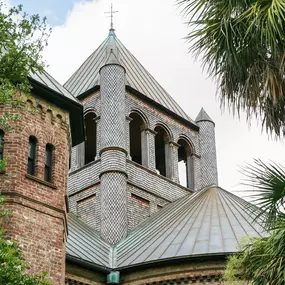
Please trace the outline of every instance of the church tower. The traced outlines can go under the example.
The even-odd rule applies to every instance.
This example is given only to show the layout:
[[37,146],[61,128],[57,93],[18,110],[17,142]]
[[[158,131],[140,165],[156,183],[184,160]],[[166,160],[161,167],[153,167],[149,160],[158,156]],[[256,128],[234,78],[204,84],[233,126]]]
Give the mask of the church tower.
[[[118,39],[112,27],[107,38],[88,58],[63,86],[83,103],[86,135],[85,142],[73,148],[71,169],[69,175],[69,188],[68,192],[70,209],[77,217],[98,232],[103,240],[110,244],[115,245],[125,238],[131,230],[170,203],[202,188],[216,183],[217,172],[215,150],[215,144],[208,148],[214,137],[213,121],[209,122],[203,117],[194,122],[145,69],[140,63]],[[215,159],[211,163],[208,159]]]

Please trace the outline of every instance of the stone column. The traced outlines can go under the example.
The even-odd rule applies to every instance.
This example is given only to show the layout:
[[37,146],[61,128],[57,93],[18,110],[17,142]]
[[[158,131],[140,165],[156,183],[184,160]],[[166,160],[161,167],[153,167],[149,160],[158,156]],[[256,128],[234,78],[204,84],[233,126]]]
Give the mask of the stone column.
[[95,160],[99,159],[100,158],[99,154],[101,149],[101,142],[100,138],[101,134],[100,125],[100,118],[102,117],[98,116],[96,118],[95,116],[94,122],[95,120],[96,134],[96,155]]
[[126,117],[126,148],[128,152],[127,157],[130,160],[132,160],[130,148],[130,124],[133,119],[131,117],[127,116]]
[[179,144],[176,143],[172,141],[170,141],[169,144],[169,148],[170,156],[169,154],[170,159],[169,164],[171,167],[171,180],[177,183],[179,182],[178,162],[178,154]]
[[148,168],[149,166],[149,135],[147,130],[143,129],[141,132],[141,145],[142,161],[142,165]]
[[146,137],[148,148],[148,165],[147,167],[151,170],[156,172],[155,152],[155,137],[156,133],[155,131],[148,128],[146,130],[145,128]]
[[[101,68],[100,74],[101,110],[101,148],[100,152],[101,160],[100,188],[101,212],[101,220],[100,233],[102,238],[111,244],[116,244],[127,235],[127,182],[126,165],[127,147],[126,140],[127,136],[126,131],[125,100],[125,70],[120,64],[115,63],[115,59],[114,55],[110,62]],[[110,56],[112,56],[112,50]]]

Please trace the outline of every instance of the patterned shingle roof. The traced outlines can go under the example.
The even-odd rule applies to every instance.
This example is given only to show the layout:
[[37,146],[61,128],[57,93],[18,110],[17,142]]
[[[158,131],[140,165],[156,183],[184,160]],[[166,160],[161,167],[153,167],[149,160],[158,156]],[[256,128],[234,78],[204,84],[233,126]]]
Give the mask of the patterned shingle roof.
[[[253,212],[259,211],[259,209],[246,201],[219,187],[209,187],[182,198],[175,202],[168,205],[136,228],[122,241],[113,249],[109,246],[110,252],[110,256],[113,267],[126,267],[138,264],[172,259],[193,257],[203,255],[227,254],[238,251],[238,243],[240,239],[246,236],[258,237],[266,235],[266,232],[262,226],[262,220],[254,218]],[[81,226],[76,228],[76,234],[77,238],[74,237],[73,228],[68,239],[68,250],[69,254],[76,251],[81,251],[76,254],[83,259],[87,259],[94,262],[99,258],[101,263],[108,264],[107,255],[108,245],[98,241],[99,237],[95,233],[91,234],[91,227],[88,231],[88,238],[83,222],[79,222]],[[103,258],[99,248],[104,251]],[[88,240],[94,236],[94,241]],[[77,239],[76,243],[70,241],[75,239]],[[80,245],[79,249],[76,248]]]
[[103,42],[86,60],[64,85],[64,87],[76,97],[84,93],[94,87],[100,85],[99,78],[99,69],[106,63],[110,50],[114,51],[119,62],[126,70],[126,84],[152,100],[178,115],[179,116],[194,124],[194,122],[165,90],[141,64],[127,48],[121,43],[112,30],[111,30],[108,37]]

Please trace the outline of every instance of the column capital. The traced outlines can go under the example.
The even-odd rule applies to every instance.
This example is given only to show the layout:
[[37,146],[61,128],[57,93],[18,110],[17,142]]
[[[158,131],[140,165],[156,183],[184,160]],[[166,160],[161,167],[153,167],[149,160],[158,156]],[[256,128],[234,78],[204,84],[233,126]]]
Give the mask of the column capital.
[[130,123],[133,119],[131,117],[127,116],[126,117],[126,121]]
[[100,119],[101,117],[100,116],[96,116],[93,120],[95,121],[96,124]]
[[145,128],[144,131],[145,131],[149,134],[153,134],[154,136],[158,133],[157,132],[149,128]]
[[179,148],[181,146],[179,144],[173,141],[168,141],[168,144],[173,147]]

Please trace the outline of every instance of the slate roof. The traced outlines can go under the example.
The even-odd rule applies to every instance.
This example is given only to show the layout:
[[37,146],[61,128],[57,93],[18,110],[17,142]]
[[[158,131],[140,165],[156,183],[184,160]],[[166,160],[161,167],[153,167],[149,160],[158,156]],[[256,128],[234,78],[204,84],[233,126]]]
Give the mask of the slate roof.
[[[129,234],[127,238],[120,242],[113,250],[110,247],[110,256],[113,266],[118,268],[164,260],[194,257],[204,255],[229,254],[238,250],[238,242],[245,236],[259,237],[267,234],[261,224],[261,219],[254,219],[253,212],[259,211],[259,209],[246,201],[219,187],[213,186],[199,191],[182,198],[175,202],[168,205],[136,228]],[[94,230],[89,229],[87,239],[85,229],[82,234],[78,226],[77,231],[78,240],[76,243],[72,227],[68,243],[68,253],[77,252],[78,243],[80,246],[80,257],[84,260],[86,254],[92,256],[87,260],[104,259],[99,262],[107,264],[107,252],[103,258],[97,250],[101,247],[97,235],[93,233],[95,238],[92,243],[90,239]],[[81,229],[84,229],[84,223],[80,221]],[[104,251],[108,249],[108,245],[104,243]]]
[[208,121],[213,122],[213,121],[203,108],[202,107],[198,115],[195,120],[195,122],[204,121]]
[[111,246],[102,240],[98,234],[90,227],[83,222],[78,219],[74,214],[70,213],[68,221],[68,227],[69,231],[68,238],[66,246],[66,251],[67,255],[75,257],[78,259],[86,261],[95,264],[103,266],[109,267],[109,257]]
[[63,96],[78,104],[81,104],[74,96],[59,83],[50,75],[45,71],[41,72],[43,73],[39,73],[39,72],[31,74],[30,77],[46,87],[47,87],[53,91],[54,91]]
[[112,29],[110,31],[108,37],[103,42],[86,60],[64,85],[64,87],[72,93],[76,97],[86,92],[96,86],[100,85],[99,78],[99,70],[106,62],[110,50],[114,50],[120,63],[126,70],[126,85],[131,87],[152,100],[186,120],[189,121],[195,125],[195,123],[155,79],[140,63],[134,56],[119,40]]

